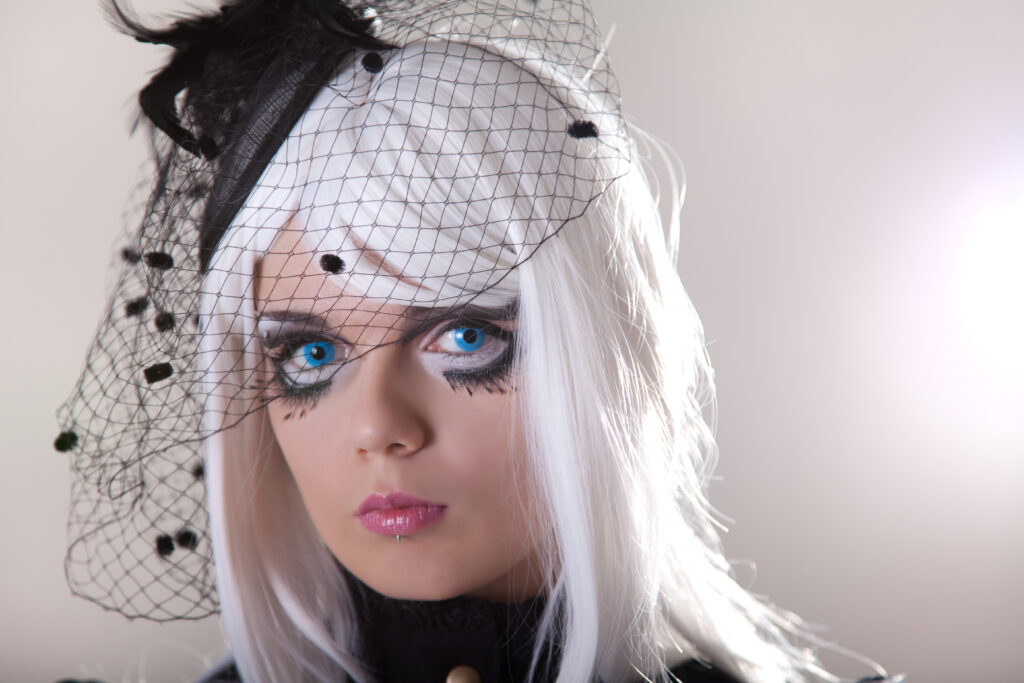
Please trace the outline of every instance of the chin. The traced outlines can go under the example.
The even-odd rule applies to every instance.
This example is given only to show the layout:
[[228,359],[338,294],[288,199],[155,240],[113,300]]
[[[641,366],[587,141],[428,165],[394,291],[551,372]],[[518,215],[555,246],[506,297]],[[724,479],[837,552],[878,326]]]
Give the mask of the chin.
[[450,572],[439,576],[422,572],[421,568],[413,566],[398,567],[403,572],[396,576],[392,570],[365,573],[352,571],[354,575],[378,593],[396,599],[426,601],[438,601],[462,596],[473,591],[473,586],[466,582],[454,581]]
[[340,564],[353,575],[376,592],[395,599],[424,601],[437,601],[466,596],[471,596],[498,602],[514,601],[535,595],[540,589],[536,581],[526,581],[515,568],[522,562],[506,556],[505,552],[489,554],[483,549],[465,544],[449,544],[443,546],[416,542],[422,539],[404,539],[383,544],[339,544],[346,553],[333,553]]

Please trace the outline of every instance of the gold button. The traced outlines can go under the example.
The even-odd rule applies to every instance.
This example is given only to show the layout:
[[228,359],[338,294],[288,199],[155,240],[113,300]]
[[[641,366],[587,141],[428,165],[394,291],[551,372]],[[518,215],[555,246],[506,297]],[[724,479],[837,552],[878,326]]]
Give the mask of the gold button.
[[481,675],[474,668],[467,665],[461,665],[452,669],[448,674],[444,683],[482,683]]

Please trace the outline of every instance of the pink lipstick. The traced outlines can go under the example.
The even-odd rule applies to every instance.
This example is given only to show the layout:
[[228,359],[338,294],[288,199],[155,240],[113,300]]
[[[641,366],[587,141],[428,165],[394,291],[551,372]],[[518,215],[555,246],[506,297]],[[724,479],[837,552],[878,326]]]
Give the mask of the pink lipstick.
[[405,493],[397,492],[386,495],[372,494],[363,501],[356,513],[357,518],[366,529],[374,533],[391,536],[400,535],[410,535],[422,530],[439,519],[444,513],[447,506],[425,501]]

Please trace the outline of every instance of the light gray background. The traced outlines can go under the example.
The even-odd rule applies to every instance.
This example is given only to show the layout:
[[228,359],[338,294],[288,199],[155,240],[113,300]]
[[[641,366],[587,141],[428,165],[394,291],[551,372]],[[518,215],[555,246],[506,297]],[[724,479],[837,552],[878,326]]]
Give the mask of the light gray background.
[[[617,26],[609,54],[622,83],[626,113],[679,151],[689,173],[680,270],[705,322],[719,384],[721,465],[711,500],[734,521],[726,540],[729,556],[757,560],[755,591],[829,629],[826,636],[920,682],[1018,682],[1024,564],[1024,378],[1021,282],[991,259],[1024,263],[1024,213],[1008,211],[1024,198],[1024,2],[984,0],[789,0],[776,2],[599,0],[595,11],[604,30]],[[0,584],[0,681],[52,681],[64,676],[93,676],[111,681],[188,681],[222,649],[217,621],[159,626],[128,621],[70,596],[61,575],[68,482],[66,457],[53,452],[54,410],[72,387],[103,303],[108,276],[104,269],[144,145],[127,137],[135,92],[158,62],[158,51],[114,34],[92,1],[2,2],[0,13],[0,211],[3,308],[0,509],[4,530]],[[184,3],[148,0],[139,9],[182,8]],[[971,286],[992,274],[1005,278],[994,290]],[[1002,228],[1002,241],[977,241]],[[971,316],[993,304],[993,317]]]

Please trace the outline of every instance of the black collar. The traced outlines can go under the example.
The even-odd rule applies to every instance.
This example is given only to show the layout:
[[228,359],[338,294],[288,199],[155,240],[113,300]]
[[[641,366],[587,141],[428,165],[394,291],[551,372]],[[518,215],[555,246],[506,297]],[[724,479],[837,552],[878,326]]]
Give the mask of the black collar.
[[[386,683],[444,683],[452,670],[460,666],[473,667],[484,683],[522,683],[527,680],[537,632],[546,602],[543,596],[514,604],[495,603],[481,599],[461,597],[438,601],[415,601],[394,599],[375,592],[346,571],[362,627],[366,661],[373,666],[377,679]],[[727,674],[691,659],[670,670],[682,683],[738,683]],[[533,680],[539,683],[553,682],[558,668],[559,649],[549,643],[543,648]]]
[[[544,598],[535,598],[520,603],[504,604],[475,598],[461,597],[438,601],[415,601],[394,599],[380,594],[348,574],[348,578],[364,636],[364,655],[380,681],[442,683],[453,669],[460,666],[473,667],[487,683],[520,683],[526,679],[532,659],[535,639],[545,605]],[[545,647],[539,666],[541,672],[557,670],[557,657],[547,656],[556,649]],[[536,676],[534,680],[544,681],[554,677]]]

